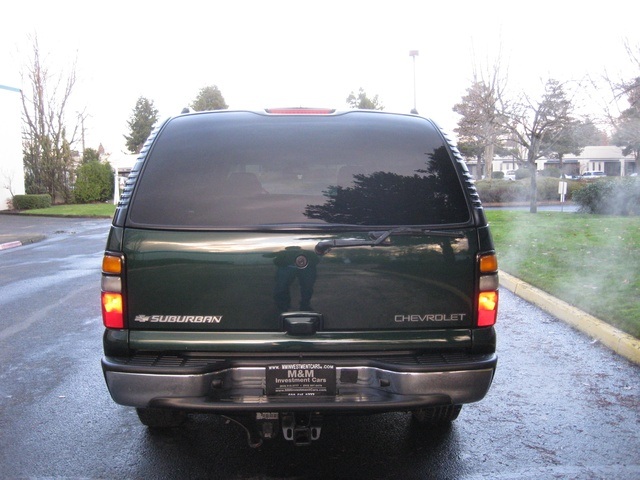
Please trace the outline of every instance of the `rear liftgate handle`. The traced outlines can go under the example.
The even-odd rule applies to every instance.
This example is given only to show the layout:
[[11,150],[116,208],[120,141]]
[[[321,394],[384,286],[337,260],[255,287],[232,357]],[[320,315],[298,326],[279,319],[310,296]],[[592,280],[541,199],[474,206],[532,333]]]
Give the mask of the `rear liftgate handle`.
[[282,323],[282,328],[288,335],[300,336],[313,335],[317,333],[317,331],[322,329],[322,314],[311,312],[292,312],[290,313],[285,313],[281,315]]

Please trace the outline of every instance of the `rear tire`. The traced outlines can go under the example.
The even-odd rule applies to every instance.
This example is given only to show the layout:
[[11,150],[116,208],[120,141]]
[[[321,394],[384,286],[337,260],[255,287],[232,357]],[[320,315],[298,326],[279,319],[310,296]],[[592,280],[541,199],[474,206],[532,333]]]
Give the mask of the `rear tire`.
[[153,408],[135,408],[141,423],[150,428],[159,429],[164,429],[178,427],[182,425],[186,421],[187,415],[185,412],[177,410]]
[[412,411],[414,421],[420,425],[425,426],[444,426],[449,424],[455,420],[461,411],[462,405],[446,405],[448,406],[428,407],[419,409]]

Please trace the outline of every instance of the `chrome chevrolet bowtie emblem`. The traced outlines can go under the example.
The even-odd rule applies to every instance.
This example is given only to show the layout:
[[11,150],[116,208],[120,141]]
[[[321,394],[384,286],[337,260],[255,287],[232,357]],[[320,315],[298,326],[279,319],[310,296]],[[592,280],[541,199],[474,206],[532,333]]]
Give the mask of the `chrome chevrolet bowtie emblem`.
[[308,260],[305,255],[300,255],[296,257],[295,262],[296,267],[302,269],[306,268],[308,265]]

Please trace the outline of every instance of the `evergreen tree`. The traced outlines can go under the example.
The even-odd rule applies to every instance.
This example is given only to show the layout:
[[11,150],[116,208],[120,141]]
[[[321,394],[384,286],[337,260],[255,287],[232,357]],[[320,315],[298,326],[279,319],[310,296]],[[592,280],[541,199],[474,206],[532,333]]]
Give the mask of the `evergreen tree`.
[[100,160],[100,156],[97,150],[88,147],[84,149],[82,159],[82,164],[84,164],[88,163],[92,161],[98,161]]
[[192,102],[191,107],[196,111],[203,111],[228,109],[228,107],[220,91],[216,85],[203,87],[194,101]]
[[559,161],[559,168],[561,175],[564,175],[563,161],[564,155],[571,154],[577,156],[581,154],[585,146],[590,145],[598,145],[603,134],[589,118],[584,120],[572,119],[568,119],[565,125],[561,126],[558,134],[551,137],[545,137],[545,140],[549,139],[549,143],[543,143],[541,147],[541,153],[545,156],[551,158],[557,158]]
[[104,163],[94,160],[92,160],[80,166],[77,170],[77,175],[74,192],[74,198],[76,203],[83,203],[102,202],[107,200],[112,197],[114,189],[114,176],[113,171],[109,163]]
[[126,142],[126,146],[131,153],[139,153],[150,134],[154,125],[158,119],[158,111],[154,106],[153,101],[141,96],[138,99],[128,124],[130,131],[130,135],[124,135]]

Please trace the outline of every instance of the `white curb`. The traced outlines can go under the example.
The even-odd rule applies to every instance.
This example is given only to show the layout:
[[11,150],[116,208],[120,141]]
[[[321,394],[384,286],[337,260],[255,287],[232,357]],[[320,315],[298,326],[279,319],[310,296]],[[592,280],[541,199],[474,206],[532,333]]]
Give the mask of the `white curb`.
[[0,250],[4,250],[17,247],[22,246],[22,242],[18,241],[12,241],[14,242],[9,242],[1,244],[0,245]]
[[619,330],[589,314],[538,289],[500,270],[500,285],[518,296],[542,309],[586,334],[598,340],[603,344],[618,354],[635,363],[640,365],[640,340],[626,333]]

